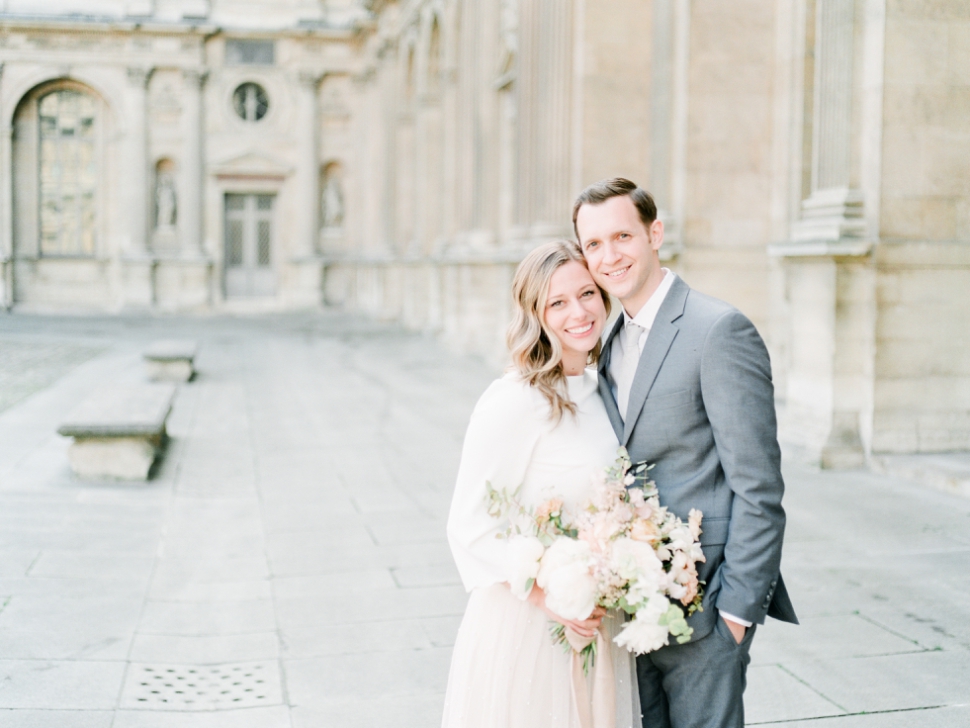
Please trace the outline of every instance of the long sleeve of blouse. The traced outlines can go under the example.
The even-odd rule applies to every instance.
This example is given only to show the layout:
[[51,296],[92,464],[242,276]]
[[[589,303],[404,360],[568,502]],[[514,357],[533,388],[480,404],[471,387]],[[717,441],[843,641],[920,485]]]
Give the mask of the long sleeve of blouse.
[[486,483],[499,490],[505,488],[512,491],[523,483],[535,446],[544,432],[549,429],[548,408],[540,394],[520,380],[509,375],[492,383],[480,399],[473,412],[466,435],[447,527],[448,540],[464,586],[468,590],[508,581],[507,541],[496,537],[505,528],[506,523],[487,514]]

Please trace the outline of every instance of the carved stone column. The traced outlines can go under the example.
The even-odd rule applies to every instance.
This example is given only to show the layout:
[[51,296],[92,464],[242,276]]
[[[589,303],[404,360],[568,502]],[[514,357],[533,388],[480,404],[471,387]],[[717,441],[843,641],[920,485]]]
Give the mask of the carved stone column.
[[124,195],[127,218],[127,246],[120,253],[120,302],[121,307],[141,309],[149,308],[155,304],[155,260],[149,252],[149,199],[152,177],[149,172],[148,148],[147,101],[147,86],[152,73],[151,68],[128,68],[127,75],[129,83],[128,94],[128,115],[126,128],[125,151],[122,161],[123,178],[126,189]]
[[570,186],[571,161],[567,150],[571,148],[571,137],[573,68],[572,59],[573,50],[572,3],[555,0],[539,0],[539,24],[531,30],[538,35],[539,54],[534,60],[539,67],[534,71],[538,79],[538,103],[534,111],[538,120],[532,141],[538,151],[538,167],[535,216],[532,222],[532,237],[535,242],[570,234],[571,191]]
[[301,71],[298,76],[299,94],[298,116],[296,125],[298,137],[299,161],[297,174],[298,214],[296,238],[291,253],[294,259],[303,259],[312,257],[317,253],[319,230],[319,168],[317,96],[321,75],[307,71]]
[[514,246],[518,240],[527,248],[541,241],[571,234],[570,215],[573,189],[571,191],[574,110],[572,106],[574,77],[573,72],[573,3],[556,0],[520,0],[518,4],[517,51],[514,86],[516,115],[516,174],[518,189],[512,212],[513,226],[509,234]]
[[202,247],[202,229],[203,225],[202,204],[204,197],[203,172],[204,164],[202,141],[203,125],[202,91],[206,78],[206,73],[195,70],[185,70],[183,74],[185,92],[183,98],[183,148],[181,170],[181,187],[179,199],[180,214],[178,219],[183,256],[190,258],[201,258],[204,254]]
[[517,192],[512,204],[512,217],[513,225],[509,235],[512,246],[529,247],[529,227],[534,217],[535,203],[534,196],[537,188],[536,169],[537,157],[533,142],[536,126],[535,111],[537,87],[536,71],[538,63],[538,47],[535,28],[539,21],[538,12],[538,0],[518,0],[516,76],[513,89],[516,114],[516,126],[514,163]]
[[[849,467],[863,464],[871,441],[875,339],[876,276],[871,255],[872,241],[864,215],[864,196],[860,186],[859,152],[864,129],[854,126],[854,98],[862,91],[864,79],[853,72],[863,48],[856,48],[856,3],[852,0],[816,0],[813,60],[811,181],[808,197],[801,202],[787,242],[769,246],[769,253],[782,259],[789,330],[787,337],[789,354],[780,437],[790,456],[827,467]],[[859,37],[865,39],[873,27],[860,29]]]
[[293,189],[293,235],[288,253],[289,285],[281,291],[290,306],[315,306],[322,302],[324,265],[322,257],[318,255],[320,228],[320,187],[319,183],[320,165],[318,142],[318,129],[319,123],[317,96],[321,75],[310,71],[300,71],[297,76],[298,100],[295,127],[298,156]]
[[128,251],[129,255],[139,257],[147,255],[148,223],[149,176],[146,108],[147,100],[147,85],[153,69],[139,68],[129,68],[127,72],[129,83],[129,115],[127,135],[128,139],[126,159],[128,168]]
[[[12,277],[13,237],[12,196],[12,126],[4,125],[0,130],[0,308],[9,308],[13,302],[13,282]],[[4,64],[0,61],[0,89],[2,86]]]
[[682,250],[681,231],[682,227],[686,173],[687,106],[689,95],[688,80],[690,24],[690,10],[688,0],[655,0],[653,4],[653,48],[651,72],[651,126],[650,149],[651,169],[649,190],[654,196],[658,206],[658,217],[663,221],[665,228],[664,244],[660,251],[661,259],[670,260]]
[[793,227],[791,238],[793,242],[819,243],[858,239],[864,236],[866,227],[863,217],[863,194],[855,186],[852,171],[853,134],[852,130],[855,3],[851,0],[818,0],[816,15],[811,193],[803,202],[800,217]]

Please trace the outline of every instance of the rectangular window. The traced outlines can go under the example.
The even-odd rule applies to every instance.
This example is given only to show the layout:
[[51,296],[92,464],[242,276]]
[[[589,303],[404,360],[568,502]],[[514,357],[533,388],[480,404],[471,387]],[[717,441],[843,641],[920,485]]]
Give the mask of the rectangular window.
[[270,40],[234,39],[228,39],[226,43],[226,64],[231,65],[273,65],[275,61],[275,42]]

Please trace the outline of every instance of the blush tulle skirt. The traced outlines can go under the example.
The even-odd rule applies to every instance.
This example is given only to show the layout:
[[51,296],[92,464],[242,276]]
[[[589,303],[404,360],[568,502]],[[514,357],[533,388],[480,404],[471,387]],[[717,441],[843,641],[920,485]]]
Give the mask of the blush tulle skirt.
[[[497,585],[473,590],[456,639],[449,675],[442,728],[582,728],[573,699],[571,684],[572,667],[570,655],[552,641],[549,631],[549,619],[538,608],[513,596],[505,585]],[[622,616],[610,614],[603,621],[610,641],[605,654],[598,654],[596,661],[611,660],[616,690],[616,728],[641,728],[634,656],[611,642],[622,625]]]

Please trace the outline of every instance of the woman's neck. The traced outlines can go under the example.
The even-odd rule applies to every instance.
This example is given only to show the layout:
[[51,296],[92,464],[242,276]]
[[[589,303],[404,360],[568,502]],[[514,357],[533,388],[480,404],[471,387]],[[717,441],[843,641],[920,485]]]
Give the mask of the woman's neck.
[[585,352],[563,351],[562,362],[563,371],[566,376],[577,376],[583,374],[588,360],[588,356]]

